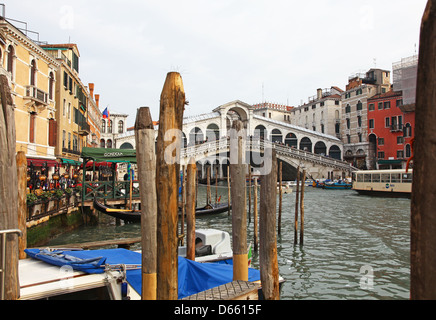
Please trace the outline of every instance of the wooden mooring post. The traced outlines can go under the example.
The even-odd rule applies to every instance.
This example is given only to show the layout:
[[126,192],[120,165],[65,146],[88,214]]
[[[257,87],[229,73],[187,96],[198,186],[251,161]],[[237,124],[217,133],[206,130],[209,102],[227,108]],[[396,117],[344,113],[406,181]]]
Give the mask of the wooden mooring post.
[[159,177],[159,183],[156,183],[157,197],[157,299],[162,300],[177,300],[178,296],[178,239],[177,235],[178,219],[178,209],[179,161],[180,153],[176,151],[180,146],[181,138],[183,114],[185,102],[185,96],[182,79],[179,73],[175,72],[169,72],[167,76],[161,95],[160,102],[160,107],[159,128],[157,140],[156,163],[156,176]]
[[195,180],[197,168],[195,162],[192,157],[187,167],[186,192],[186,211],[187,233],[187,251],[186,258],[195,261],[195,205],[196,201]]
[[27,192],[27,159],[23,151],[18,151],[16,157],[17,170],[18,192],[18,225],[21,232],[21,236],[19,239],[19,259],[24,259],[28,256],[24,251],[27,247],[27,228],[26,224],[27,216],[27,202],[26,198]]
[[254,181],[254,210],[253,208],[254,214],[254,240],[253,238],[254,246],[254,251],[257,252],[258,250],[258,189],[257,178],[255,178]]
[[304,200],[305,186],[306,174],[306,170],[303,170],[303,173],[301,183],[300,203],[300,245],[301,247],[304,243]]
[[294,225],[294,245],[297,245],[298,243],[298,225],[299,205],[299,200],[300,180],[300,167],[298,166],[297,170],[296,195],[295,206]]
[[155,144],[155,135],[150,111],[148,107],[143,107],[138,109],[136,117],[135,128],[135,132],[138,174],[141,202],[141,234],[142,256],[142,300],[155,300],[157,292],[157,258],[156,235],[157,204],[156,195],[156,167]]
[[416,123],[413,159],[413,179],[411,203],[411,239],[410,298],[416,300],[436,300],[436,217],[435,213],[436,201],[436,186],[433,182],[436,178],[436,171],[434,166],[436,162],[436,133],[434,126],[436,119],[436,110],[434,106],[436,99],[436,0],[429,0],[422,19],[421,26],[419,58],[416,97]]
[[18,242],[19,227],[18,222],[18,201],[17,184],[18,186],[16,155],[16,145],[15,122],[13,107],[13,102],[7,77],[1,73],[0,78],[0,93],[1,99],[0,122],[0,226],[0,270],[0,300],[15,300],[19,298],[19,289],[18,266],[19,257]]
[[238,120],[233,123],[230,139],[230,164],[231,186],[232,216],[233,263],[233,280],[237,280],[248,281],[248,264],[247,241],[247,220],[246,197],[246,170],[247,166],[244,162],[245,150],[243,137],[245,133],[242,122]]
[[272,150],[272,163],[271,172],[263,176],[262,179],[260,194],[261,201],[260,202],[259,232],[260,244],[259,260],[262,288],[263,294],[266,300],[279,300],[279,279],[277,253],[276,223],[277,181],[277,163],[275,150]]
[[[281,227],[282,209],[282,196],[283,198],[282,191],[282,162],[280,162],[279,165],[279,199],[278,218],[278,235],[281,235]],[[277,190],[277,187],[276,188]]]

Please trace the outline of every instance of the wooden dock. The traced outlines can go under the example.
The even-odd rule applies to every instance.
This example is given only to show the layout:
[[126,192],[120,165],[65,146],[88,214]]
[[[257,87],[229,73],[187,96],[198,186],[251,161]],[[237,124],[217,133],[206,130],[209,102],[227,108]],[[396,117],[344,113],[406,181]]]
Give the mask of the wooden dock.
[[181,300],[258,300],[258,290],[261,286],[260,282],[252,282],[237,280],[202,292],[184,298]]
[[[90,242],[80,243],[67,244],[54,246],[50,246],[50,248],[74,249],[81,249],[86,250],[88,249],[109,246],[117,246],[120,248],[124,248],[128,249],[132,244],[139,243],[141,242],[141,237],[137,237],[135,238],[118,239],[112,240],[107,240]],[[41,247],[44,248],[46,247]]]

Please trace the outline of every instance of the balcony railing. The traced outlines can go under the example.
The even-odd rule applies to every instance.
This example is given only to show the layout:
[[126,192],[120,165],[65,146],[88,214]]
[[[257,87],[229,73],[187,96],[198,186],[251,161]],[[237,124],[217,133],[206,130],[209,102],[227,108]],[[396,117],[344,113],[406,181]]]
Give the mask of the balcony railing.
[[391,125],[390,131],[393,132],[399,132],[403,131],[403,125],[401,124],[395,124]]
[[48,101],[48,93],[36,87],[37,86],[29,85],[31,86],[26,86],[26,95],[24,98],[30,99],[34,101],[38,104],[41,104],[46,106],[49,104]]

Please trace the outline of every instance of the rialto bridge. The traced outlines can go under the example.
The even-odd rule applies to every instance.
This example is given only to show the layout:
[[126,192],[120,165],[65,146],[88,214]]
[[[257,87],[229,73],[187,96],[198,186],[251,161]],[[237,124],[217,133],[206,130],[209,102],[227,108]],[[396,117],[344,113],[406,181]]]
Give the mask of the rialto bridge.
[[[254,114],[254,108],[250,105],[240,101],[234,101],[218,107],[210,113],[184,118],[183,123],[183,147],[181,151],[181,165],[187,164],[191,157],[195,159],[200,176],[204,179],[207,166],[211,166],[212,178],[217,172],[219,178],[227,175],[226,167],[229,163],[229,134],[233,121],[238,120],[242,121],[246,135],[247,152],[251,152],[251,156],[247,158],[253,166],[253,174],[256,174],[256,158],[262,158],[262,153],[265,147],[271,147],[276,150],[277,158],[283,163],[284,180],[294,180],[297,166],[305,169],[309,177],[314,179],[343,177],[350,175],[355,168],[342,161],[343,149],[343,144],[338,138],[279,121],[260,116]],[[122,148],[135,148],[135,133],[131,131],[117,137],[116,144]],[[155,131],[157,136],[157,126]]]

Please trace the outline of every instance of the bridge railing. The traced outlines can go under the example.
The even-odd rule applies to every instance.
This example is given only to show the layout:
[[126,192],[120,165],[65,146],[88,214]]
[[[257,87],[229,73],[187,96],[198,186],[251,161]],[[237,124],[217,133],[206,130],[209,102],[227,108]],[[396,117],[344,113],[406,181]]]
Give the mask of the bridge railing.
[[[346,170],[358,170],[347,162],[330,157],[329,157],[284,145],[265,140],[255,139],[246,139],[246,148],[250,150],[262,150],[267,147],[274,148],[277,153],[297,159],[313,162]],[[227,138],[221,138],[221,139],[193,146],[190,146],[181,150],[181,158],[188,158],[195,157],[199,155],[206,156],[210,153],[216,154],[217,151],[226,152],[229,150],[230,140]]]
[[[81,192],[85,192],[84,200],[93,200],[95,196],[98,199],[104,199],[119,200],[123,199],[127,201],[130,197],[130,181],[86,181]],[[134,179],[132,190],[132,198],[140,198],[139,190],[138,181]]]

